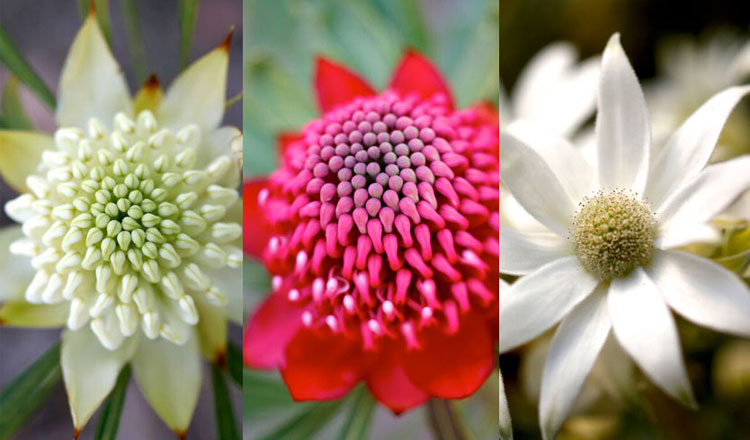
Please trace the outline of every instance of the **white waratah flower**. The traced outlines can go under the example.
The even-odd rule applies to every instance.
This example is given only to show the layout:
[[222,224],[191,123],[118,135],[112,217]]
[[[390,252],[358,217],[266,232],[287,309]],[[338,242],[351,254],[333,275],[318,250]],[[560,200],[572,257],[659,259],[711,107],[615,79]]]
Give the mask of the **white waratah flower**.
[[540,421],[544,438],[553,437],[565,419],[611,328],[617,341],[656,385],[685,404],[695,405],[685,369],[675,324],[669,308],[698,324],[737,335],[750,336],[750,290],[736,275],[709,261],[674,248],[690,243],[714,238],[715,230],[706,223],[750,186],[750,156],[744,156],[716,165],[706,166],[724,122],[737,102],[750,91],[750,86],[730,88],[714,96],[683,123],[658,155],[652,153],[647,109],[639,83],[615,33],[603,54],[596,125],[598,168],[590,166],[575,148],[561,140],[558,148],[546,148],[544,157],[513,135],[501,132],[500,177],[519,203],[548,230],[529,234],[500,227],[500,272],[523,276],[500,296],[500,349],[501,353],[533,339],[560,321],[545,363],[540,398]]
[[59,127],[52,138],[42,133],[0,130],[0,170],[6,180],[23,195],[5,204],[6,214],[23,225],[0,231],[2,274],[0,324],[37,327],[67,326],[62,336],[61,363],[75,428],[79,431],[111,390],[122,366],[130,361],[136,379],[147,400],[171,428],[181,434],[187,429],[196,403],[201,379],[200,352],[213,361],[225,353],[227,317],[241,324],[241,210],[238,191],[240,171],[232,143],[242,142],[240,132],[234,127],[217,128],[224,113],[229,40],[184,70],[164,96],[154,77],[132,101],[124,78],[92,14],[85,22],[73,42],[61,73],[56,121]]

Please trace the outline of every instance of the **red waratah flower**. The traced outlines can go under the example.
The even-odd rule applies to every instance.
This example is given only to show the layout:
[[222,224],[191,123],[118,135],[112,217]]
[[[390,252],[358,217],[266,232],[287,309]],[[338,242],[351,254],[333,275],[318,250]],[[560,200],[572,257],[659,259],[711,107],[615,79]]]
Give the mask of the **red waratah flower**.
[[496,112],[486,105],[455,111],[450,92],[439,72],[426,59],[409,51],[398,67],[388,90],[377,94],[366,82],[344,68],[325,59],[318,59],[315,85],[322,116],[306,125],[300,135],[284,135],[281,140],[281,166],[268,179],[245,182],[245,251],[262,259],[272,277],[272,292],[250,320],[244,340],[244,362],[252,368],[279,368],[292,396],[298,400],[323,400],[341,397],[362,379],[377,399],[398,414],[432,397],[455,399],[471,395],[491,373],[494,363],[494,343],[497,337],[498,197],[498,124]]

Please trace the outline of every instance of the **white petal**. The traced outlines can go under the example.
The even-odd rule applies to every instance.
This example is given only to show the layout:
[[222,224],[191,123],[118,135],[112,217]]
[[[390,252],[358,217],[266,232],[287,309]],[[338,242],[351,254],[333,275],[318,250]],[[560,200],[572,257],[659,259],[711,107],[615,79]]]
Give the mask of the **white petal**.
[[208,136],[203,146],[198,151],[197,160],[199,164],[206,165],[210,164],[214,159],[220,156],[229,156],[233,161],[234,165],[218,183],[226,187],[234,188],[239,186],[241,175],[240,155],[238,155],[231,149],[232,141],[243,135],[238,128],[231,126],[225,126],[211,132]]
[[[503,181],[520,205],[540,222],[562,237],[567,235],[571,215],[575,212],[575,207],[568,194],[544,159],[531,148],[512,135],[501,131],[500,136],[500,176]],[[534,176],[533,180],[528,178]]]
[[112,389],[120,370],[131,357],[137,345],[137,338],[131,338],[127,341],[117,350],[111,351],[102,346],[88,326],[76,331],[64,330],[62,336],[61,363],[68,400],[75,428],[80,431]]
[[565,139],[550,132],[547,127],[528,120],[517,120],[508,126],[508,131],[536,151],[550,168],[573,201],[578,201],[591,194],[596,188],[597,177],[594,170],[579,151]]
[[67,302],[56,304],[33,304],[29,303],[24,300],[18,301],[10,301],[0,305],[0,322],[5,326],[12,326],[38,328],[52,328],[64,326],[67,321],[67,317],[69,313],[70,306]]
[[750,337],[750,289],[733,273],[712,261],[681,251],[657,252],[648,272],[669,306],[686,318],[700,325],[724,332],[746,337]]
[[612,280],[608,296],[608,308],[615,336],[622,346],[650,379],[667,393],[688,406],[695,406],[694,399],[683,361],[677,330],[672,316],[655,284],[641,268],[637,268],[628,278]]
[[619,34],[613,34],[603,54],[596,123],[599,167],[599,179],[602,187],[612,189],[630,189],[639,194],[643,194],[647,176],[650,147],[650,127],[648,114],[642,90],[635,74],[620,44]]
[[731,160],[707,167],[676,193],[669,197],[656,212],[661,228],[666,229],[673,225],[678,225],[682,223],[704,223],[723,211],[745,191],[750,187],[750,155],[745,155]]
[[513,437],[510,414],[504,388],[502,373],[498,371],[499,377],[498,379],[499,383],[499,418],[500,440],[512,440]]
[[579,304],[563,319],[554,336],[544,365],[539,410],[541,427],[544,438],[553,438],[562,424],[568,416],[572,406],[604,343],[611,327],[607,311],[606,288],[601,285],[596,290]]
[[570,254],[571,250],[568,242],[557,235],[549,232],[528,234],[522,234],[512,229],[501,226],[499,233],[500,245],[502,249],[502,254],[500,260],[500,272],[515,275],[524,275],[537,269],[546,264]]
[[676,189],[680,188],[699,173],[707,163],[713,151],[720,134],[727,119],[738,101],[750,91],[750,86],[733,87],[716,94],[691,115],[668,140],[666,145],[652,163],[646,195],[652,205],[658,208]]
[[575,305],[592,292],[598,283],[596,279],[582,268],[577,257],[566,257],[547,264],[536,271],[518,280],[499,297],[499,312],[500,332],[499,343],[501,353],[531,340],[554,325],[568,313]]
[[54,148],[54,142],[52,137],[46,134],[29,131],[11,130],[0,130],[0,176],[12,187],[19,192],[27,192],[26,178],[36,170],[40,162],[42,151]]
[[201,381],[201,373],[200,356],[197,339],[194,333],[184,345],[178,345],[161,338],[153,340],[143,339],[132,361],[133,373],[140,389],[145,398],[166,424],[172,430],[183,433],[188,429],[197,402]]
[[501,185],[499,189],[500,191],[499,213],[500,217],[500,224],[525,233],[530,232],[549,232],[549,229],[538,221],[522,207],[505,186]]
[[186,70],[179,75],[169,88],[163,99],[157,117],[160,123],[169,128],[176,131],[189,124],[198,124],[203,133],[208,133],[217,127],[223,117],[224,111],[228,64],[228,48],[223,44],[190,65]]
[[531,119],[538,119],[534,117],[543,112],[542,106],[548,101],[548,93],[556,87],[559,87],[560,80],[575,62],[577,55],[575,47],[568,43],[560,42],[549,45],[542,49],[529,61],[519,77],[513,92],[512,99],[516,116]]
[[15,300],[23,300],[25,295],[25,291],[37,271],[31,266],[30,259],[11,254],[9,250],[11,243],[24,238],[21,226],[14,225],[0,229],[0,268],[2,268],[2,275],[0,279],[0,302]]
[[60,79],[56,121],[58,127],[77,127],[83,130],[87,130],[89,118],[95,117],[106,124],[110,125],[116,112],[132,113],[132,107],[128,87],[120,67],[111,52],[98,25],[94,15],[89,15],[73,41],[63,67]]
[[671,249],[695,243],[718,243],[721,238],[721,235],[715,226],[704,223],[681,223],[668,225],[665,229],[661,227],[653,246],[662,249]]
[[212,284],[216,286],[227,298],[227,302],[225,306],[226,316],[232,321],[240,325],[243,323],[243,311],[242,270],[238,269],[225,267],[220,269],[206,269],[205,272],[210,277]]
[[204,357],[211,361],[216,361],[219,356],[224,355],[226,351],[227,335],[227,317],[223,306],[216,306],[211,304],[201,295],[194,295],[195,300],[195,304],[199,313],[200,319],[196,326],[199,338],[201,351]]

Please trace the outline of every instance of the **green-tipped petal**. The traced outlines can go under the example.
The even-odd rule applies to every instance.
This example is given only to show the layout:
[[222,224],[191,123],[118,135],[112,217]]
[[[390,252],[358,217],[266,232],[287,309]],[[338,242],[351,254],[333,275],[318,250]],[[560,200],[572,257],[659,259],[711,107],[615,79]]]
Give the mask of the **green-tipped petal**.
[[195,304],[198,310],[200,318],[197,327],[200,344],[201,353],[211,362],[215,362],[226,355],[227,331],[227,319],[225,311],[223,307],[210,304],[200,295],[195,295]]
[[0,308],[0,325],[9,326],[47,328],[61,327],[65,325],[69,314],[70,303],[63,303],[50,305],[44,304],[33,304],[23,301],[11,301],[3,304]]
[[181,435],[186,432],[195,409],[199,393],[201,381],[201,374],[200,355],[197,338],[193,333],[184,345],[178,345],[161,338],[154,340],[143,340],[140,345],[132,361],[133,372],[140,389],[145,398],[170,429]]
[[25,290],[37,271],[32,267],[28,258],[20,258],[10,253],[9,248],[14,241],[24,238],[21,226],[10,226],[0,229],[0,268],[2,268],[2,272],[0,272],[0,302],[9,301],[22,301],[24,298]]
[[228,64],[228,40],[222,45],[202,57],[189,66],[184,72],[179,75],[169,88],[162,102],[161,108],[157,117],[160,123],[173,130],[178,130],[189,124],[198,124],[204,133],[208,133],[217,127],[223,117],[225,100]]
[[58,92],[58,104],[56,112],[56,122],[59,127],[76,127],[86,130],[90,117],[96,117],[106,124],[110,125],[115,114],[119,112],[132,114],[132,106],[126,81],[120,67],[111,52],[94,15],[90,13],[76,36],[63,66]]
[[80,431],[113,388],[120,370],[132,356],[137,345],[137,338],[128,338],[118,349],[111,351],[103,347],[88,325],[78,331],[64,330],[62,337],[61,363],[63,371],[63,376],[75,429]]
[[8,130],[0,130],[0,174],[5,181],[18,192],[27,192],[26,177],[34,171],[39,163],[43,151],[55,147],[53,138],[45,134],[30,131]]

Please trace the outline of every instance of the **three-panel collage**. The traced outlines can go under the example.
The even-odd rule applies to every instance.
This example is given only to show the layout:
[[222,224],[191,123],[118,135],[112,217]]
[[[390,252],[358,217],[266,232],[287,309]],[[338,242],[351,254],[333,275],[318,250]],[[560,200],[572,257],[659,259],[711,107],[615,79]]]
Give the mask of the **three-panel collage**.
[[741,440],[750,438],[750,11],[747,3],[731,0],[0,0],[0,440]]

